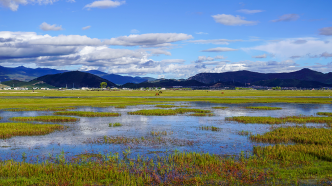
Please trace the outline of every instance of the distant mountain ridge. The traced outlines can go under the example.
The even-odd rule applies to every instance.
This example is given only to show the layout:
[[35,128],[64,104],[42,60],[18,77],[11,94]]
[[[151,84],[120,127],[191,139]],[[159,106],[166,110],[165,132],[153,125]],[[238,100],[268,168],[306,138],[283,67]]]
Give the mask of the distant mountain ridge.
[[84,72],[76,71],[72,71],[70,72],[66,72],[58,74],[48,75],[43,76],[35,79],[35,80],[44,82],[55,87],[79,88],[84,87],[93,87],[97,88],[100,87],[100,83],[102,82],[106,82],[108,87],[116,86],[117,85],[112,82],[107,80],[100,77],[99,76]]
[[330,72],[326,74],[308,69],[308,67],[298,71],[286,73],[262,73],[247,71],[246,70],[240,71],[231,72],[217,73],[200,73],[187,79],[189,80],[196,80],[203,83],[208,84],[213,83],[218,81],[227,82],[233,81],[234,82],[247,83],[251,83],[265,80],[278,79],[292,79],[308,81],[316,81],[322,83],[328,84],[332,84],[332,73]]
[[85,72],[87,72],[98,76],[113,82],[113,83],[121,85],[128,83],[139,83],[151,80],[155,80],[154,78],[146,77],[139,77],[123,76],[115,74],[109,74],[96,70],[92,70],[88,71]]

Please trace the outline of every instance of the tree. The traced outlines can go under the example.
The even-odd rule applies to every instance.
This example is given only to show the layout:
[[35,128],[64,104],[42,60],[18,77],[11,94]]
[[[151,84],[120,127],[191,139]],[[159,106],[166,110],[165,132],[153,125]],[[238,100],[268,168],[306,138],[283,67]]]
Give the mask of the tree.
[[105,82],[101,82],[100,85],[101,88],[106,88],[107,87],[107,83]]

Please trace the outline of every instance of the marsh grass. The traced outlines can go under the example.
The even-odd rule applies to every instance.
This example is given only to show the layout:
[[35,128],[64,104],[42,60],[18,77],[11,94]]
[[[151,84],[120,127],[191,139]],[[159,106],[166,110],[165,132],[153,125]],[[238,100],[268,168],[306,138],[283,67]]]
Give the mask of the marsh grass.
[[115,108],[126,108],[128,106],[124,105],[117,105],[119,106],[115,106]]
[[332,117],[324,117],[304,116],[290,116],[277,118],[275,117],[269,117],[243,116],[237,116],[235,117],[226,117],[225,120],[228,121],[235,121],[241,123],[249,123],[268,124],[275,124],[294,123],[300,124],[311,123],[320,123],[318,124],[328,123],[326,124],[332,123]]
[[65,129],[65,127],[61,125],[51,124],[41,124],[21,123],[0,123],[0,137],[1,139],[8,138],[15,136],[24,136],[43,135],[48,134],[56,130],[61,130]]
[[36,116],[34,117],[15,117],[9,118],[10,120],[15,121],[35,121],[52,122],[74,122],[80,119],[72,117],[58,116]]
[[33,107],[31,108],[22,108],[10,109],[6,109],[6,111],[18,112],[23,111],[65,111],[71,109],[77,109],[74,107]]
[[115,123],[109,123],[109,127],[118,127],[122,126],[122,124],[117,122]]
[[190,114],[190,116],[214,116],[214,114],[210,113],[192,113],[194,114]]
[[171,132],[163,131],[152,131],[149,133],[153,136],[159,136],[164,135],[164,136],[168,135],[172,135],[173,134],[172,130]]
[[315,114],[319,115],[330,116],[332,116],[332,113],[330,112],[318,112]]
[[217,107],[211,107],[214,109],[226,109],[230,107],[225,107],[219,106]]
[[200,126],[199,129],[202,130],[218,131],[221,131],[222,129],[217,127],[211,126]]
[[251,136],[252,134],[252,132],[241,130],[243,131],[239,131],[237,134],[239,135],[246,136]]
[[161,137],[160,135],[156,136],[157,135],[150,135],[152,136],[137,138],[135,137],[133,138],[121,136],[105,136],[102,138],[90,139],[85,142],[85,143],[92,144],[121,144],[135,146],[142,145],[146,146],[161,145],[165,145],[169,144],[177,146],[193,146],[197,141],[183,139],[169,138]]
[[264,110],[280,110],[283,108],[279,107],[275,107],[261,106],[255,106],[257,107],[251,106],[245,107],[247,109]]
[[157,105],[154,107],[165,108],[171,108],[178,107],[180,106],[170,105]]
[[211,113],[211,111],[207,110],[195,109],[183,108],[180,108],[176,109],[162,109],[144,110],[140,110],[132,112],[128,112],[129,115],[151,115],[160,116],[171,115],[182,114],[190,112],[199,113]]
[[101,112],[95,112],[79,111],[64,111],[62,112],[56,112],[53,114],[58,115],[71,115],[85,117],[116,117],[122,115],[118,113]]

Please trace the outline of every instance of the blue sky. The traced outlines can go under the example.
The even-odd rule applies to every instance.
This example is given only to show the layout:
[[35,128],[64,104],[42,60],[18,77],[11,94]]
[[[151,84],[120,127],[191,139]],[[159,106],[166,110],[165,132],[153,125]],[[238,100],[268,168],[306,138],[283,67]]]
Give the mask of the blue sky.
[[274,1],[252,0],[248,1],[196,0],[187,1],[159,0],[128,0],[124,1],[102,0],[97,1],[89,0],[0,0],[0,65],[4,66],[13,67],[21,65],[34,68],[42,67],[71,70],[99,70],[110,73],[135,76],[145,76],[171,78],[187,78],[198,73],[207,72],[219,73],[228,71],[247,70],[264,73],[277,72],[288,72],[306,68],[326,73],[332,71],[332,15],[331,11],[332,1],[323,0],[309,1],[282,0]]

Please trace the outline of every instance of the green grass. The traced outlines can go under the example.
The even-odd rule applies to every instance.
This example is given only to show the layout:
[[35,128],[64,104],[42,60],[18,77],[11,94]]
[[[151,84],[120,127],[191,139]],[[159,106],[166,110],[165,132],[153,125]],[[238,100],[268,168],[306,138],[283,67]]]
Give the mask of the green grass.
[[0,137],[1,139],[10,138],[14,136],[24,136],[43,135],[48,134],[56,130],[61,130],[65,129],[65,127],[61,125],[51,124],[40,124],[20,123],[0,123]]
[[118,113],[99,112],[95,112],[79,111],[64,111],[62,112],[56,112],[53,114],[58,115],[71,115],[85,117],[116,117],[122,115]]
[[36,116],[34,117],[15,117],[9,118],[10,120],[15,121],[35,121],[52,122],[74,122],[78,120],[80,120],[79,119],[72,117],[56,116]]
[[211,107],[214,109],[226,109],[230,107],[225,107],[219,106],[217,107]]
[[199,129],[202,130],[206,130],[217,131],[221,131],[222,129],[217,127],[211,126],[200,126]]
[[172,130],[171,132],[163,131],[152,131],[149,133],[153,136],[154,136],[166,135],[164,136],[169,135],[173,134]]
[[244,130],[240,131],[237,133],[238,135],[247,136],[251,136],[252,134],[252,132],[246,131],[242,131]]
[[318,112],[315,114],[319,115],[330,116],[332,116],[332,113],[330,112]]
[[179,106],[171,105],[157,105],[154,107],[165,108],[172,108],[177,107]]
[[199,113],[208,113],[212,112],[208,110],[194,109],[183,108],[179,108],[177,109],[162,109],[144,110],[140,110],[132,112],[128,112],[128,114],[133,115],[149,115],[160,116],[173,115],[182,114],[190,112]]
[[128,106],[124,105],[117,105],[119,106],[115,106],[115,108],[126,108]]
[[192,113],[194,114],[190,114],[190,116],[214,116],[214,114],[210,113]]
[[277,107],[271,107],[263,106],[259,106],[253,107],[255,106],[251,106],[247,107],[244,108],[248,109],[263,110],[280,110],[283,108]]
[[294,123],[300,124],[311,123],[318,123],[323,124],[328,123],[326,124],[332,123],[332,118],[328,117],[324,117],[304,116],[290,116],[277,118],[275,117],[269,117],[243,116],[238,116],[234,117],[228,117],[224,119],[227,121],[236,121],[242,123],[249,123],[268,124],[275,124]]
[[24,108],[10,109],[6,109],[6,111],[18,112],[21,111],[65,111],[71,109],[77,109],[74,107],[65,107],[67,108],[63,107],[62,108],[60,107],[34,107],[30,108]]
[[122,124],[117,122],[115,123],[109,123],[109,127],[118,127],[122,126]]

